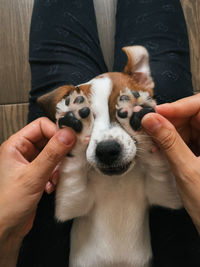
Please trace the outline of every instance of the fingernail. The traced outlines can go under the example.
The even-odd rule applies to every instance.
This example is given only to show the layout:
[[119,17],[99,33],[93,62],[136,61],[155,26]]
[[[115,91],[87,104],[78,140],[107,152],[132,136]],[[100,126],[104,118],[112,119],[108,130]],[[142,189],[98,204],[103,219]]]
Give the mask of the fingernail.
[[53,185],[56,186],[58,182],[59,178],[59,172],[57,171],[53,174],[52,181]]
[[67,129],[61,129],[63,130],[59,130],[57,136],[58,140],[64,144],[68,146],[72,145],[75,141],[75,136],[73,132],[71,131],[73,130]]
[[169,104],[167,103],[163,103],[165,104],[160,104],[155,106],[155,110],[158,110],[169,106]]
[[54,190],[54,185],[49,181],[48,181],[45,187],[45,190],[47,194],[49,194],[53,192]]
[[161,124],[159,120],[151,115],[149,115],[147,114],[142,120],[142,125],[144,128],[145,129],[149,132],[152,133],[159,129],[161,126]]

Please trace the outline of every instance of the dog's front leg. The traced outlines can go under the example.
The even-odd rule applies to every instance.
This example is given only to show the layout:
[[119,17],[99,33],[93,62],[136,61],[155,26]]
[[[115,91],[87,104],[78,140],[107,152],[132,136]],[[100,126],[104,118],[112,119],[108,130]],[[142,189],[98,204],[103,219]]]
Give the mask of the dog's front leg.
[[87,164],[85,159],[85,155],[80,153],[76,156],[70,157],[66,157],[62,163],[60,170],[60,178],[59,183],[56,190],[56,214],[55,212],[56,218],[60,221],[64,221],[87,214],[92,207],[93,203],[93,197],[88,184],[87,175]]
[[151,205],[157,205],[173,209],[178,209],[182,207],[182,203],[177,190],[176,185],[175,178],[170,170],[169,165],[167,161],[160,151],[158,151],[151,155],[151,160],[149,160],[148,164],[145,164],[146,174],[146,182],[145,180],[146,191],[147,197],[150,204]]
[[136,141],[137,150],[136,159],[138,164],[140,164],[141,169],[146,177],[145,185],[146,187],[146,192],[148,200],[151,205],[159,205],[175,209],[180,208],[182,204],[176,188],[175,180],[171,172],[167,161],[162,152],[158,150],[150,137],[145,133],[141,127],[141,121],[144,115],[150,112],[154,112],[155,101],[151,98],[147,92],[137,91],[130,91],[128,88],[125,93],[123,91],[118,99],[117,106],[117,111],[116,115],[118,120],[121,124],[132,137]]
[[[93,115],[91,114],[88,101],[86,97],[82,92],[78,93],[74,91],[64,100],[60,101],[57,106],[57,122],[60,128],[67,126],[72,128],[76,132],[77,136],[77,141],[75,146],[68,156],[64,159],[59,169],[60,173],[60,179],[56,191],[56,210],[55,214],[57,219],[60,221],[64,221],[87,214],[93,204],[93,199],[92,194],[90,191],[87,175],[88,169],[86,157],[86,150],[89,142],[92,129],[93,125]],[[67,111],[64,117],[62,116],[63,106],[63,101],[67,109]]]

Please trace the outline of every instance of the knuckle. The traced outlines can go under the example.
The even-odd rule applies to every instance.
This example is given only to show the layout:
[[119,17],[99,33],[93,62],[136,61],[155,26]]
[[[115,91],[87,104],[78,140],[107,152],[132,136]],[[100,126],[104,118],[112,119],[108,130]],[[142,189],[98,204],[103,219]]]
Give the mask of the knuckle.
[[45,158],[50,162],[55,162],[55,157],[56,159],[55,151],[54,153],[52,149],[46,149],[44,153],[45,153]]
[[1,144],[1,152],[10,155],[8,154],[12,154],[14,152],[13,141],[11,136],[9,139]]
[[176,132],[172,130],[169,130],[165,136],[163,136],[162,140],[160,142],[165,151],[169,151],[170,150],[175,146],[177,137],[176,134]]
[[41,125],[46,125],[50,123],[53,123],[46,117],[41,117],[37,119],[33,122],[33,123],[40,126],[41,127],[43,126]]
[[47,147],[44,151],[45,155],[45,157],[49,162],[53,163],[59,160],[57,159],[60,159],[60,153],[57,151],[56,150],[54,147],[55,146],[49,146],[51,147]]
[[49,119],[48,118],[43,116],[44,117],[41,117],[37,119],[35,120],[39,122],[45,121],[49,121]]

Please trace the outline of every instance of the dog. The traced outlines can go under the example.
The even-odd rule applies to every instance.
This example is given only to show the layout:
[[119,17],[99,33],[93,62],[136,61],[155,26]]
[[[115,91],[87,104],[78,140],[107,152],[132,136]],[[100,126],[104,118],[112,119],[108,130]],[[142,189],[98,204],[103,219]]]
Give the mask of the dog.
[[153,112],[156,104],[152,97],[154,85],[149,66],[149,56],[147,50],[141,46],[132,46],[122,48],[127,56],[127,64],[122,72],[112,72],[101,74],[88,82],[77,86],[69,85],[63,86],[39,98],[38,102],[50,118],[55,120],[59,128],[70,127],[77,133],[77,141],[75,146],[62,162],[60,169],[60,178],[56,191],[56,204],[55,215],[58,221],[62,222],[74,218],[71,235],[70,267],[150,267],[152,256],[148,216],[149,206],[158,205],[176,210],[182,206],[175,184],[174,178],[169,169],[168,163],[160,150],[154,148],[154,144],[150,136],[145,133],[141,127],[141,120],[146,113]]

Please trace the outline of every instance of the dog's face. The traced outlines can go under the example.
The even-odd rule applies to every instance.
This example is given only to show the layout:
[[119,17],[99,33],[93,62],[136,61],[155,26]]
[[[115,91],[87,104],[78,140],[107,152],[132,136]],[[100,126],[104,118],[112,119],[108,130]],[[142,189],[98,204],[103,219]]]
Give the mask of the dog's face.
[[76,131],[79,141],[79,146],[82,146],[85,151],[88,162],[93,166],[106,175],[121,175],[131,169],[135,162],[136,155],[141,143],[141,137],[145,135],[140,128],[140,123],[142,118],[146,113],[154,111],[152,107],[156,104],[151,98],[154,84],[150,75],[148,56],[147,50],[139,46],[127,47],[123,49],[127,55],[128,59],[127,65],[122,73],[106,73],[96,77],[87,83],[76,86],[69,85],[61,87],[46,95],[41,97],[38,101],[49,117],[56,119],[57,125],[61,128],[66,126],[71,127]]

